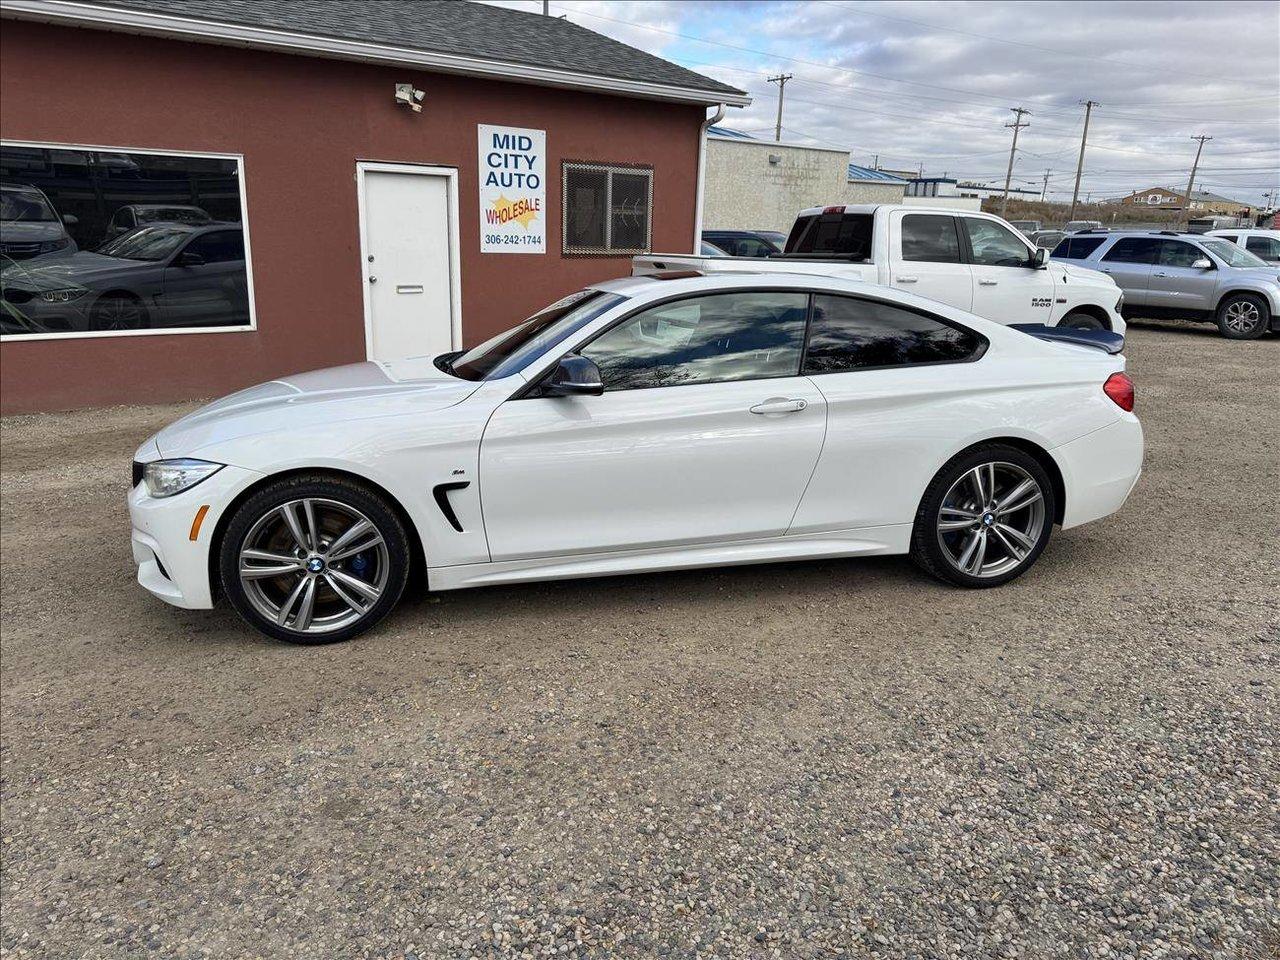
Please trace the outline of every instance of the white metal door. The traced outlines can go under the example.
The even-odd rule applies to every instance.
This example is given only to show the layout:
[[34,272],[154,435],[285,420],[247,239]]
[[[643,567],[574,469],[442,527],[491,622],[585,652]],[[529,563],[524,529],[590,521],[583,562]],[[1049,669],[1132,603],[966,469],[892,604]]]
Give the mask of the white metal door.
[[796,377],[616,391],[593,397],[517,399],[502,404],[489,421],[482,440],[480,470],[484,517],[493,561],[669,546],[716,541],[777,536],[784,534],[819,455],[825,430],[825,402],[808,377]]
[[366,342],[368,359],[385,361],[454,350],[458,340],[456,216],[455,177],[452,171],[435,173],[420,169],[361,164],[359,175],[362,194],[362,273],[365,286]]

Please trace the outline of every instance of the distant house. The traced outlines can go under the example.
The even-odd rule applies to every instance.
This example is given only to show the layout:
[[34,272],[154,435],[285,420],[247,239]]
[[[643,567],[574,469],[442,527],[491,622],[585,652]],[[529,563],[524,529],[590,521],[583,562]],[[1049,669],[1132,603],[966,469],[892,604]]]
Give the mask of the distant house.
[[[1185,191],[1167,187],[1155,186],[1140,190],[1114,201],[1122,206],[1161,210],[1181,210],[1187,208]],[[1190,209],[1202,213],[1247,216],[1252,213],[1252,205],[1246,202],[1228,198],[1206,191],[1193,191]]]
[[848,150],[760,139],[732,128],[712,126],[707,135],[704,223],[705,229],[727,229],[789,231],[799,210],[819,205],[861,203],[902,203],[907,181],[888,172],[851,164]]

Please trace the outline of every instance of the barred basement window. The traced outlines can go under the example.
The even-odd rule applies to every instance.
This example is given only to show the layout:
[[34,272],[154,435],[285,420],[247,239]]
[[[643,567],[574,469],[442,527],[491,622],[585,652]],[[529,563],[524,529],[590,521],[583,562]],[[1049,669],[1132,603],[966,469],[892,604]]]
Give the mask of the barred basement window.
[[652,169],[565,161],[562,166],[563,228],[562,250],[567,254],[636,254],[648,252],[651,245]]

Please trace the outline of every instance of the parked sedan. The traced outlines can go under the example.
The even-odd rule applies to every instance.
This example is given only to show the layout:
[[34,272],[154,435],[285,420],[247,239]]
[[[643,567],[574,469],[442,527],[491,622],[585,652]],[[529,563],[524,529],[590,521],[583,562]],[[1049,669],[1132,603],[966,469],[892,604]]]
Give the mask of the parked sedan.
[[93,252],[83,251],[56,260],[10,264],[0,275],[0,292],[5,308],[0,320],[5,333],[119,331],[153,327],[244,325],[249,322],[248,297],[242,229],[237,223],[206,226],[163,223],[141,227],[115,238]]
[[77,224],[75,216],[61,216],[43,191],[31,185],[15,183],[0,183],[0,264],[7,265],[12,262],[68,256],[79,249],[66,228]]
[[1124,292],[1123,316],[1160,317],[1216,322],[1222,335],[1231,339],[1255,339],[1271,329],[1280,331],[1280,272],[1246,250],[1222,238],[1173,231],[1085,232],[1069,235],[1053,250],[1053,260],[1071,262],[1108,273]]
[[909,553],[923,569],[956,586],[993,588],[1025,573],[1048,544],[1053,526],[1074,527],[1119,510],[1140,473],[1143,441],[1117,333],[1034,326],[1029,333],[905,292],[831,277],[739,274],[624,278],[593,285],[467,352],[341,367],[287,377],[228,396],[168,426],[137,449],[129,502],[139,583],[156,596],[179,607],[205,608],[224,595],[247,622],[274,638],[305,643],[345,640],[371,627],[396,604],[416,563],[433,589],[787,560]]

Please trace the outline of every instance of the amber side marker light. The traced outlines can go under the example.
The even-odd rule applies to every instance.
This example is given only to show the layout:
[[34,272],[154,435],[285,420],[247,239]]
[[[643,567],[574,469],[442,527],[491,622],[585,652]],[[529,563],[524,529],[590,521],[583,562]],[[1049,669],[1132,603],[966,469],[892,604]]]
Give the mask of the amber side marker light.
[[200,529],[209,509],[209,505],[205,504],[199,508],[193,520],[189,535],[189,541],[196,541],[199,535]]

